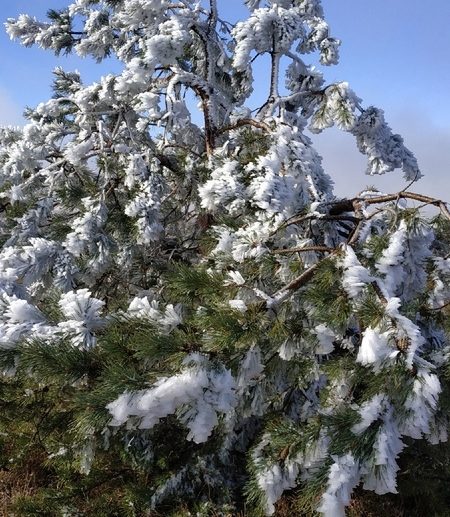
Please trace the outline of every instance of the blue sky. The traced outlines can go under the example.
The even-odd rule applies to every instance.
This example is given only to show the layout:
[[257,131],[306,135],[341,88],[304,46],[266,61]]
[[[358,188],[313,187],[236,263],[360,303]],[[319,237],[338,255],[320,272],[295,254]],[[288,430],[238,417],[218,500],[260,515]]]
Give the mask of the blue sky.
[[[450,98],[450,32],[448,25],[450,18],[450,0],[431,0],[426,4],[421,0],[323,0],[324,9],[333,35],[343,40],[340,64],[327,70],[327,77],[330,81],[346,80],[363,100],[364,105],[375,105],[384,109],[388,120],[395,131],[403,135],[407,144],[416,154],[426,177],[416,189],[450,199]],[[68,69],[79,69],[86,84],[105,74],[119,69],[112,61],[100,65],[73,57],[56,58],[49,52],[34,48],[25,48],[9,40],[4,31],[0,31],[0,125],[21,123],[20,115],[25,105],[33,106],[50,97],[51,69],[58,65]],[[325,168],[336,181],[338,193],[344,193],[350,185],[356,190],[370,183],[383,190],[393,190],[402,185],[398,174],[379,179],[363,177],[364,159],[357,153],[352,136],[333,130],[315,138],[316,146],[323,155]],[[17,0],[0,2],[0,21],[25,12],[43,20],[48,8],[62,8],[68,5],[69,0]],[[219,0],[222,17],[233,21],[247,13],[240,0]]]

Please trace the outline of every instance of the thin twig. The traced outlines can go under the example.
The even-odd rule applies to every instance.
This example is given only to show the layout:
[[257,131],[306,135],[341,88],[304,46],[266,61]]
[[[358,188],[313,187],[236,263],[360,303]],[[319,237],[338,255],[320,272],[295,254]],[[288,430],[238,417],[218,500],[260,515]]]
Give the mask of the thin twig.
[[353,230],[350,234],[347,241],[348,245],[352,245],[358,241],[364,222],[364,215],[362,209],[361,202],[354,202],[353,204],[355,215],[357,216],[358,222]]
[[437,311],[441,310],[449,306],[450,306],[450,301],[449,301],[444,304],[440,306],[433,308],[432,308],[429,310]]
[[311,266],[300,275],[288,284],[273,294],[271,298],[275,301],[276,304],[279,304],[283,302],[293,294],[294,292],[302,287],[312,279],[317,271],[321,265],[333,255],[335,255],[341,250],[335,249],[332,253]]
[[272,253],[277,254],[287,254],[301,252],[326,252],[330,253],[336,250],[335,249],[335,248],[324,246],[316,245],[318,246],[309,246],[293,248],[283,249],[276,249],[271,251]]
[[293,225],[300,223],[314,220],[318,222],[321,221],[338,221],[340,222],[347,221],[355,223],[359,223],[360,219],[357,217],[349,215],[332,215],[316,213],[313,213],[289,219],[273,231],[270,235],[272,236],[281,230]]
[[253,119],[244,118],[239,120],[232,124],[227,125],[217,129],[215,133],[220,134],[237,129],[247,125],[252,126],[265,131],[269,132],[271,131],[270,126],[263,122]]

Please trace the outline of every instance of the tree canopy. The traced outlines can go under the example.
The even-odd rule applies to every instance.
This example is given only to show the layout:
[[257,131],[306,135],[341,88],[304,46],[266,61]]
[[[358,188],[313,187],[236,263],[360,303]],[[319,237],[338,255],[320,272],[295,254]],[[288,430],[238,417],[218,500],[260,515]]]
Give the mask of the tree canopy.
[[[326,84],[319,67],[337,64],[340,41],[332,35],[319,0],[246,1],[248,17],[234,25],[221,18],[219,0],[77,0],[62,11],[50,11],[45,23],[24,14],[5,23],[9,35],[23,44],[102,60],[112,56],[124,64],[121,72],[86,86],[77,72],[54,70],[53,98],[27,110],[25,127],[0,129],[0,342],[3,467],[22,469],[35,457],[43,473],[31,495],[13,499],[15,512],[61,515],[178,515],[275,514],[277,502],[289,491],[297,515],[343,516],[356,486],[380,494],[396,493],[400,453],[424,439],[434,445],[447,439],[450,276],[450,213],[445,202],[410,190],[421,176],[415,157],[387,124],[382,110],[364,104],[345,82]],[[359,151],[366,155],[368,176],[402,170],[406,188],[389,195],[372,189],[338,198],[308,135],[334,126],[353,134]],[[270,59],[266,85],[254,84],[253,71],[264,54]],[[263,105],[254,108],[250,97],[256,87],[268,92]]]

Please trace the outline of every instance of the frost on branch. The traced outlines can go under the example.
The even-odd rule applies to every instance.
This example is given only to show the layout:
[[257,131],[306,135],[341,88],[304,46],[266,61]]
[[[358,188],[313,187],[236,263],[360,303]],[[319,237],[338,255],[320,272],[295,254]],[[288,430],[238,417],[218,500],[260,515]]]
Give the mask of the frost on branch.
[[345,255],[342,263],[343,267],[343,275],[342,284],[351,300],[358,300],[366,287],[373,279],[367,269],[363,266],[361,264],[352,248],[348,246],[345,249]]
[[410,181],[419,179],[421,175],[417,162],[414,156],[404,145],[403,140],[400,135],[392,134],[391,130],[385,121],[383,111],[373,107],[368,107],[361,115],[352,129],[352,133],[356,136],[357,144],[360,151],[364,154],[368,156],[368,165],[366,173],[370,175],[387,173],[397,168],[402,168],[405,180]]
[[187,439],[199,443],[205,442],[218,424],[218,414],[225,414],[233,409],[235,402],[235,382],[228,370],[215,371],[208,368],[204,358],[192,356],[186,359],[186,363],[194,362],[194,366],[187,368],[178,375],[170,378],[163,378],[157,381],[151,389],[133,393],[124,393],[116,400],[110,403],[107,407],[113,417],[111,425],[116,426],[121,425],[134,416],[139,429],[150,429],[162,419],[178,411],[179,417],[189,430]]
[[352,490],[359,483],[360,477],[358,463],[350,453],[342,457],[332,456],[334,463],[330,469],[327,489],[322,498],[318,511],[328,517],[345,517],[345,508],[350,502]]
[[150,301],[147,296],[143,298],[136,298],[132,300],[128,308],[128,314],[134,317],[138,317],[147,319],[159,327],[160,327],[163,332],[168,333],[182,323],[181,306],[177,305],[175,308],[172,304],[167,305],[164,311],[160,309],[158,300],[154,299]]
[[91,297],[91,293],[86,289],[66,293],[59,301],[59,305],[63,314],[68,319],[58,325],[61,330],[73,336],[72,341],[78,346],[82,346],[86,348],[90,348],[96,345],[95,330],[102,328],[105,323],[104,318],[101,317],[100,313],[104,305],[103,301]]

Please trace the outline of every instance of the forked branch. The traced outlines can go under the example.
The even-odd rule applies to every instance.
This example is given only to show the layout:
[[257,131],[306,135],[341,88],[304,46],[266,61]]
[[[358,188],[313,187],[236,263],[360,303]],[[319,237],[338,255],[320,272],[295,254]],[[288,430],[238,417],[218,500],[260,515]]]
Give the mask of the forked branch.
[[[439,199],[411,192],[402,191],[397,193],[377,196],[367,198],[359,196],[353,198],[340,200],[326,204],[329,206],[328,214],[322,214],[318,213],[306,214],[290,219],[277,229],[275,233],[288,226],[311,220],[320,221],[339,221],[348,220],[355,223],[355,227],[348,239],[346,245],[353,246],[357,240],[359,231],[363,223],[372,216],[363,213],[363,206],[387,203],[401,199],[409,199],[420,202],[424,205],[432,205],[438,208],[443,216],[450,220],[450,212],[446,203]],[[336,255],[343,249],[318,245],[293,248],[272,250],[272,254],[286,254],[312,251],[328,253],[329,254],[308,268],[296,278],[271,296],[277,305],[287,299],[296,291],[308,283],[314,276],[321,265],[332,256]],[[371,283],[380,299],[385,305],[387,301],[377,283]],[[349,215],[352,211],[356,216]]]

